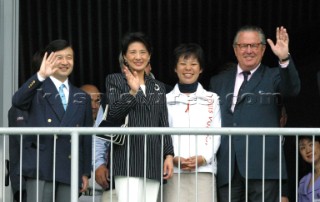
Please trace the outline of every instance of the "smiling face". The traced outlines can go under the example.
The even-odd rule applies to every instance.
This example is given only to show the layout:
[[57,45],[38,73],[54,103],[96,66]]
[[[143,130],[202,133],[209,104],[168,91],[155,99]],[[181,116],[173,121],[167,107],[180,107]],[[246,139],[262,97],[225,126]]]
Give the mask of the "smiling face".
[[139,72],[144,72],[149,62],[150,58],[150,54],[144,44],[140,42],[134,42],[129,45],[126,53],[124,56],[125,61],[126,61],[131,69],[136,71]]
[[68,77],[71,73],[73,69],[74,63],[74,53],[72,48],[70,47],[65,48],[65,49],[58,51],[55,52],[57,60],[55,69],[56,68],[58,69],[53,75],[54,77],[62,82],[64,82]]
[[190,84],[194,83],[199,80],[198,79],[201,72],[202,74],[202,70],[199,63],[198,59],[193,56],[191,56],[187,58],[184,56],[180,56],[177,64],[175,70],[179,79],[179,83],[184,84]]
[[[307,163],[312,164],[313,156],[313,151],[312,153],[313,147],[313,143],[311,139],[307,138],[304,138],[299,140],[299,150],[302,157]],[[314,144],[314,158],[315,164],[320,163],[320,145],[319,141],[315,141]]]
[[265,51],[266,45],[262,44],[262,40],[258,32],[256,31],[243,31],[238,33],[237,39],[234,45],[234,52],[240,66],[242,70],[247,71],[249,71],[255,68],[260,64]]

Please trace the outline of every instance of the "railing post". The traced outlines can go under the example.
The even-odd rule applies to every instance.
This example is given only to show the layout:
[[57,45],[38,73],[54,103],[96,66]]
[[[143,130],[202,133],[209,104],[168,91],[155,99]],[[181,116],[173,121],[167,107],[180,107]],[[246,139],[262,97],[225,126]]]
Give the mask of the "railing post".
[[78,178],[79,168],[78,169],[79,163],[79,133],[77,132],[72,132],[71,135],[71,177],[71,202],[78,202],[79,192],[78,182]]

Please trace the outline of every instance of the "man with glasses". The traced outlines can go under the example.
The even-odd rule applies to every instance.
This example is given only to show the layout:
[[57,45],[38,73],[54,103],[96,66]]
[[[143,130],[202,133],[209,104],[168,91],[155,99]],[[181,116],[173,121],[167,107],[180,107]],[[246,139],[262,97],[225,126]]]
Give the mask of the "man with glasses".
[[[289,52],[289,39],[287,31],[283,26],[276,29],[276,41],[275,45],[271,39],[266,39],[262,29],[255,26],[243,26],[237,33],[234,39],[233,46],[234,52],[238,62],[238,66],[211,78],[210,85],[210,90],[218,94],[220,98],[222,123],[222,127],[279,127],[279,120],[280,116],[279,109],[279,100],[280,96],[296,96],[300,90],[300,81],[299,76]],[[229,182],[231,182],[231,201],[245,201],[246,197],[250,201],[279,201],[279,183],[280,175],[279,169],[282,169],[281,176],[282,180],[286,180],[287,176],[284,154],[282,149],[281,157],[282,163],[279,165],[279,137],[273,136],[266,136],[264,141],[262,135],[248,136],[248,144],[246,144],[246,136],[232,136],[229,149],[229,136],[222,136],[220,149],[217,155],[218,161],[218,166],[217,183],[220,202],[229,201]],[[279,61],[279,68],[271,68],[261,63],[266,47],[266,41],[270,46],[272,51],[277,57]],[[229,151],[231,154],[231,165],[229,165]],[[231,170],[231,179],[229,179],[229,167]],[[246,160],[246,153],[248,157]]]

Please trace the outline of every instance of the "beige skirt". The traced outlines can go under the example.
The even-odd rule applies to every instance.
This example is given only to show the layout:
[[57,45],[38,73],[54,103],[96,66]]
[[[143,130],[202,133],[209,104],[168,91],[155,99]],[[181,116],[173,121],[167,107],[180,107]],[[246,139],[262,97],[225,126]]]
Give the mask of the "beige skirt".
[[173,177],[164,185],[163,190],[163,202],[178,202],[176,201],[184,202],[197,202],[195,201],[204,202],[210,202],[217,201],[217,197],[216,184],[215,176],[211,173],[198,173],[197,180],[196,182],[196,177],[195,173],[186,173],[180,174],[180,185],[178,182],[178,175],[176,172]]

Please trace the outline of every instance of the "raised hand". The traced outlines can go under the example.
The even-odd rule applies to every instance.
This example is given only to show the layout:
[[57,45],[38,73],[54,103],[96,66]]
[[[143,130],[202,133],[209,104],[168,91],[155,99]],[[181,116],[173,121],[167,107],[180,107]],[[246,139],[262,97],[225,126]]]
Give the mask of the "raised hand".
[[133,95],[134,95],[138,92],[140,85],[140,80],[136,71],[131,72],[128,68],[128,67],[125,66],[123,69],[123,73],[125,74],[127,81],[128,84],[131,89],[129,93]]
[[267,39],[267,41],[271,48],[274,54],[278,57],[280,61],[288,57],[289,49],[289,37],[286,29],[282,26],[281,27],[277,27],[276,32],[276,41],[275,45],[271,39]]
[[57,59],[54,52],[50,53],[50,54],[47,58],[47,52],[46,52],[43,57],[39,72],[37,73],[39,73],[41,77],[46,78],[52,75],[56,72],[58,68],[56,67],[56,63]]

